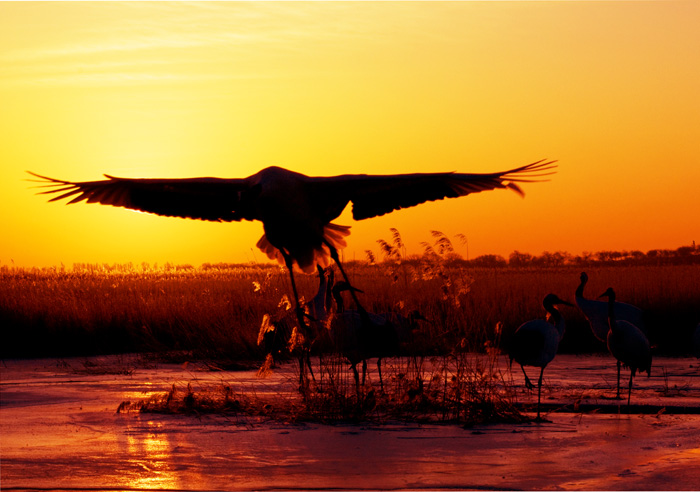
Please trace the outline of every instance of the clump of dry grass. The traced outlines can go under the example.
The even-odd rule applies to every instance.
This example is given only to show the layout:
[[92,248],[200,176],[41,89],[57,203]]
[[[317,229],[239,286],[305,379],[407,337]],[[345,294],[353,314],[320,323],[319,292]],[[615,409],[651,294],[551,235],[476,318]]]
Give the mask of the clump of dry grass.
[[116,412],[135,411],[149,413],[182,414],[188,415],[221,414],[232,416],[252,416],[288,422],[355,423],[367,422],[379,424],[400,421],[470,425],[501,422],[522,422],[528,420],[518,409],[511,383],[498,368],[495,354],[477,355],[458,350],[447,356],[425,358],[419,357],[405,357],[391,360],[386,366],[385,385],[380,389],[378,382],[368,379],[358,395],[347,362],[337,355],[322,356],[316,382],[310,382],[299,392],[296,383],[298,375],[288,374],[289,381],[275,393],[258,394],[253,390],[225,383],[193,386],[192,383],[173,385],[169,391],[153,395],[144,400],[122,402]]
[[183,388],[174,383],[168,392],[152,395],[146,399],[133,402],[129,400],[121,403],[118,408],[117,413],[136,411],[147,413],[180,414],[200,414],[217,413],[236,414],[252,408],[251,399],[242,394],[235,394],[230,385],[223,383],[215,387],[203,388],[198,392],[193,390],[190,382]]
[[384,359],[383,370],[384,384],[380,385],[376,373],[372,381],[372,372],[358,395],[349,365],[342,356],[333,354],[320,358],[320,377],[303,388],[296,414],[300,419],[328,422],[351,421],[415,421],[457,423],[468,425],[498,422],[520,422],[526,420],[517,407],[511,380],[502,373],[497,363],[499,351],[493,350],[484,355],[466,351],[466,341],[447,355],[431,356],[410,355],[396,358]]

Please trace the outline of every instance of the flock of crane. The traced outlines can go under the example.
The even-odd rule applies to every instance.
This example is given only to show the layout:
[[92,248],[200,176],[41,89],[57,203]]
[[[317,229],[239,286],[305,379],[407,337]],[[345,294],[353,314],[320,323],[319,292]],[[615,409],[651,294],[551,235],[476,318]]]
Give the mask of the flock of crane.
[[[68,204],[86,201],[168,216],[221,222],[256,220],[263,222],[264,234],[256,245],[268,256],[285,265],[289,272],[294,300],[293,314],[277,321],[271,332],[290,333],[294,325],[308,338],[321,343],[323,338],[340,348],[352,366],[359,392],[358,362],[363,362],[363,379],[368,358],[377,357],[381,377],[381,357],[392,355],[404,335],[416,321],[415,317],[399,318],[389,313],[370,313],[363,307],[340,262],[338,250],[343,248],[350,228],[332,223],[351,202],[354,220],[367,219],[426,202],[497,189],[509,189],[523,196],[519,183],[535,182],[554,173],[554,161],[542,161],[500,172],[484,174],[442,173],[424,173],[385,175],[345,175],[325,177],[308,176],[278,167],[268,167],[246,178],[132,179],[109,176],[105,180],[77,182],[55,179],[32,173],[47,190],[42,193],[59,194],[49,201],[69,199]],[[629,404],[633,377],[637,371],[650,371],[651,361],[649,346],[636,308],[617,302],[612,288],[605,292],[609,302],[585,299],[582,294],[587,278],[584,273],[575,300],[588,319],[595,335],[606,342],[610,351],[618,361],[618,396],[620,363],[631,369],[628,397]],[[515,333],[516,342],[510,356],[522,366],[541,367],[538,388],[538,417],[543,370],[555,355],[564,330],[564,320],[554,306],[565,302],[550,294],[543,302],[552,322],[536,320],[523,324]],[[327,284],[307,306],[300,305],[293,269],[308,273],[328,267],[332,258],[343,277],[343,283],[334,284],[330,289],[336,305],[331,308],[327,301],[328,279],[321,280]],[[348,292],[355,304],[355,309],[346,309],[342,300],[342,292]],[[331,328],[321,332],[318,324],[322,319]],[[308,368],[308,350],[300,359],[302,376],[305,357]],[[322,338],[308,336],[313,331],[325,334]],[[695,336],[700,346],[700,326]],[[534,386],[526,376],[527,387]]]
[[[646,372],[650,376],[652,360],[650,343],[644,332],[643,312],[635,306],[617,301],[614,289],[609,287],[599,298],[608,297],[607,302],[589,299],[584,296],[584,289],[589,277],[584,271],[580,277],[580,283],[575,293],[575,303],[588,321],[594,335],[600,340],[606,343],[609,351],[617,361],[617,398],[620,398],[620,374],[622,364],[630,369],[630,374],[627,403],[629,408],[633,379],[637,372]],[[544,369],[554,358],[565,331],[565,320],[555,305],[572,305],[549,293],[545,298],[543,304],[548,314],[548,320],[534,320],[524,323],[516,331],[508,353],[511,361],[515,360],[520,364],[524,374],[526,385],[529,389],[534,388],[524,370],[525,365],[539,367],[537,418],[540,419],[541,389]]]
[[[299,329],[295,313],[290,313],[262,324],[259,342],[268,353],[275,355],[293,353],[299,358],[300,386],[305,383],[305,369],[314,378],[309,356],[312,351],[334,351],[347,359],[353,372],[357,394],[364,385],[368,359],[376,358],[380,385],[383,390],[381,367],[382,358],[401,354],[405,345],[410,344],[419,327],[418,320],[427,320],[415,310],[406,316],[391,312],[373,313],[357,309],[347,309],[341,293],[348,291],[363,292],[344,281],[333,282],[333,270],[318,267],[319,287],[315,296],[304,305],[306,319],[303,342],[298,344],[290,343]],[[630,404],[633,379],[637,372],[647,372],[650,376],[652,359],[650,344],[645,334],[642,311],[635,306],[617,301],[615,291],[609,287],[600,297],[607,297],[607,301],[588,299],[583,294],[588,277],[585,272],[580,275],[580,283],[575,294],[576,305],[587,319],[594,336],[606,343],[610,353],[617,361],[617,398],[620,398],[620,373],[622,364],[630,369],[627,404]],[[527,389],[535,389],[525,370],[525,366],[539,367],[537,418],[540,419],[541,391],[544,369],[554,358],[565,332],[565,320],[555,306],[560,305],[574,306],[553,294],[549,294],[542,300],[548,318],[528,321],[518,327],[508,345],[507,352],[512,365],[513,359],[521,366]],[[362,363],[362,384],[357,369],[358,363]]]
[[[258,340],[266,352],[274,356],[294,354],[299,358],[300,387],[306,383],[306,369],[315,380],[310,360],[310,352],[338,352],[348,360],[354,376],[357,394],[365,383],[368,359],[376,358],[380,385],[383,390],[381,363],[383,358],[402,354],[402,348],[412,340],[415,331],[419,329],[419,321],[426,319],[416,310],[406,315],[394,312],[373,313],[360,309],[347,309],[343,294],[347,292],[363,293],[343,280],[334,282],[334,273],[332,267],[325,269],[318,267],[319,287],[315,296],[304,304],[304,328],[299,328],[295,313],[289,312],[281,317],[264,320]],[[362,362],[362,381],[361,385],[357,366]],[[300,329],[303,336],[298,336]]]

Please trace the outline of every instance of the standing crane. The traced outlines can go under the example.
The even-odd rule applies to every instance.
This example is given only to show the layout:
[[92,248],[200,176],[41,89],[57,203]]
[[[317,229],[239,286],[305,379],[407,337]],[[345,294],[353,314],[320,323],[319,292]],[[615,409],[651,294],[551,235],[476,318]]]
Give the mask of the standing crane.
[[328,330],[327,334],[334,349],[349,361],[352,369],[358,397],[360,393],[360,384],[359,375],[356,365],[362,361],[362,385],[364,387],[367,369],[367,359],[376,357],[381,390],[383,390],[383,382],[381,368],[382,357],[398,354],[399,342],[397,329],[387,316],[359,310],[345,309],[342,292],[355,289],[344,281],[339,281],[332,287],[332,292],[335,303],[335,311],[329,314],[327,321]]
[[[585,298],[584,293],[584,289],[588,280],[588,275],[583,271],[580,276],[580,283],[575,292],[575,300],[576,304],[588,321],[594,336],[599,340],[606,343],[609,330],[608,315],[608,302]],[[633,305],[616,301],[614,307],[616,320],[624,320],[636,326],[644,332],[644,323],[642,310]],[[621,363],[618,359],[617,364],[617,385],[616,398],[620,399],[620,381]]]
[[616,294],[611,286],[599,297],[608,297],[608,316],[609,330],[607,336],[607,346],[611,354],[622,364],[628,367],[631,372],[629,381],[628,398],[628,409],[630,404],[633,379],[637,371],[646,372],[650,376],[652,358],[649,341],[641,330],[636,326],[628,321],[616,319],[615,304]]
[[[350,362],[358,393],[360,386],[357,364],[362,362],[362,383],[364,387],[367,370],[367,359],[376,357],[380,386],[383,391],[383,382],[381,364],[383,358],[399,354],[402,348],[413,341],[413,333],[420,328],[419,321],[428,321],[417,310],[404,315],[394,312],[372,313],[367,311],[364,317],[360,310],[346,309],[342,293],[351,290],[361,293],[364,292],[351,286],[346,281],[338,281],[330,290],[332,301],[325,304],[327,310],[321,317],[325,322],[327,330],[322,330],[317,338],[320,349],[331,349],[341,354]],[[329,287],[333,282],[333,271],[329,269]]]
[[[326,268],[332,258],[338,266],[346,282],[350,283],[339,259],[338,250],[346,246],[345,237],[350,234],[349,227],[332,223],[351,201],[354,220],[363,220],[430,201],[456,197],[499,188],[512,190],[523,196],[519,183],[533,182],[553,173],[554,161],[542,161],[500,172],[484,174],[442,173],[425,173],[386,175],[345,175],[325,177],[313,177],[275,166],[266,168],[246,178],[226,179],[209,177],[181,179],[130,179],[105,175],[106,180],[77,182],[57,179],[31,173],[49,188],[45,193],[58,195],[49,201],[69,199],[69,204],[83,201],[126,208],[161,215],[222,222],[257,220],[263,223],[264,234],[256,244],[267,256],[285,265],[289,272],[299,326],[306,326],[294,279],[294,268],[311,274],[318,264]],[[355,294],[350,291],[360,311],[364,312]]]
[[538,383],[538,393],[537,420],[540,420],[541,389],[544,369],[554,358],[557,352],[559,344],[565,334],[565,322],[560,312],[556,309],[556,305],[573,305],[552,294],[548,294],[543,301],[543,305],[548,314],[548,320],[538,319],[525,322],[516,330],[510,343],[509,351],[510,365],[514,360],[520,365],[525,378],[526,387],[531,390],[535,388],[527,375],[524,366],[532,366],[541,368]]

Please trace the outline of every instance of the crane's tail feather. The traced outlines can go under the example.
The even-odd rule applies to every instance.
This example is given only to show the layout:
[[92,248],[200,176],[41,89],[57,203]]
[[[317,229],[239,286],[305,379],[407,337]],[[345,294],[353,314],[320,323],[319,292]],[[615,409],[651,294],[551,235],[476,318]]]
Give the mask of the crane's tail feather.
[[[308,274],[315,273],[318,265],[325,269],[330,265],[331,261],[330,249],[322,242],[318,247],[313,249],[310,254],[301,257],[298,254],[294,261],[294,268]],[[347,245],[345,239],[350,233],[350,226],[345,226],[329,223],[324,228],[323,236],[326,242],[331,245],[337,250],[344,249]],[[271,244],[264,234],[257,243],[256,246],[269,258],[276,261],[282,265],[285,265],[284,257],[279,249]]]
[[347,246],[347,242],[344,238],[350,234],[350,226],[345,226],[329,223],[324,228],[324,239],[331,244],[334,248],[338,250],[343,249]]

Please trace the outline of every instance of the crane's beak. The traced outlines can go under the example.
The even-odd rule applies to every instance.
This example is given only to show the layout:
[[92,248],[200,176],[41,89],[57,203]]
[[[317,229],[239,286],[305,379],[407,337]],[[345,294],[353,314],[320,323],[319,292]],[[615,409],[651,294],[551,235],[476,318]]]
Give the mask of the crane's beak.
[[558,305],[564,305],[573,307],[574,306],[570,303],[558,297],[559,296],[554,296],[554,300],[553,304]]
[[611,290],[610,288],[608,289],[598,297],[599,299],[603,297],[610,297],[611,295]]

